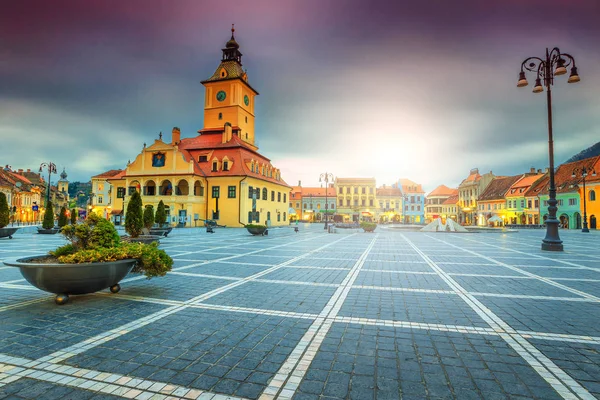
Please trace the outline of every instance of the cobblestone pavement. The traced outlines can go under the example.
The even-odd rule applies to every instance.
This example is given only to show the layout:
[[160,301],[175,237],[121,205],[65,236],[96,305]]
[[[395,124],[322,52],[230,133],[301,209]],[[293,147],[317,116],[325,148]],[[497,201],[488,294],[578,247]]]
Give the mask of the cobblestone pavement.
[[[217,229],[213,236],[200,229],[175,230],[160,245],[175,259],[174,270],[165,277],[149,280],[132,274],[121,282],[122,292],[73,296],[66,306],[55,306],[52,295],[29,286],[16,268],[0,266],[0,399],[168,399],[343,399],[466,399],[477,398],[600,399],[600,233],[561,232],[566,252],[550,253],[539,250],[544,231],[466,234],[405,232],[379,227],[376,233],[326,234],[321,226],[303,226],[298,234],[291,228],[272,229],[267,237],[252,237],[243,229]],[[42,254],[64,242],[59,236],[24,234],[0,240],[0,259]]]

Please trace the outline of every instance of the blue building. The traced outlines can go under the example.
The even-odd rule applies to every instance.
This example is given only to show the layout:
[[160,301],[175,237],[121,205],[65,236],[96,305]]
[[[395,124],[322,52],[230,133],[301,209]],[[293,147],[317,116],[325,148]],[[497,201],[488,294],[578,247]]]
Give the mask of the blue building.
[[401,189],[403,197],[403,208],[404,224],[425,224],[425,193],[422,188],[422,185],[414,182],[408,179],[398,179],[397,187]]

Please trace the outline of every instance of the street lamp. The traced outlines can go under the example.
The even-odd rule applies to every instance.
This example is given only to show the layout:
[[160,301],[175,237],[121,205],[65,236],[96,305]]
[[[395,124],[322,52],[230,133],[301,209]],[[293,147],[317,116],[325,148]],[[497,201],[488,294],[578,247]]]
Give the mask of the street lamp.
[[324,229],[328,229],[328,186],[329,182],[334,180],[333,174],[326,172],[321,174],[320,175],[319,182],[325,182],[325,198],[326,202],[325,207],[325,222]]
[[593,168],[585,167],[578,169],[580,168],[575,168],[572,173],[572,178],[576,178],[578,173],[580,173],[583,180],[583,200],[584,208],[583,225],[582,232],[589,233],[587,221],[586,204],[586,178],[590,171],[592,176],[596,176],[596,172]]
[[549,251],[563,251],[563,245],[558,232],[559,222],[556,217],[557,206],[555,181],[554,178],[554,157],[552,123],[551,87],[554,82],[554,76],[564,75],[567,72],[566,67],[572,65],[568,83],[575,83],[581,81],[575,64],[575,60],[570,54],[562,53],[556,47],[551,50],[546,49],[545,58],[533,57],[529,57],[522,62],[517,87],[524,87],[528,85],[525,75],[525,70],[536,73],[536,78],[535,85],[533,89],[533,93],[541,93],[544,89],[542,85],[542,78],[547,94],[548,134],[549,158],[549,192],[548,209],[549,213],[546,223],[546,237],[543,239],[541,249]]
[[51,175],[52,173],[56,174],[57,173],[56,166],[54,163],[50,162],[46,163],[45,162],[40,165],[39,172],[43,172],[43,169],[46,168],[48,172],[48,182],[46,204],[46,209],[48,206],[49,201],[50,203],[50,185]]

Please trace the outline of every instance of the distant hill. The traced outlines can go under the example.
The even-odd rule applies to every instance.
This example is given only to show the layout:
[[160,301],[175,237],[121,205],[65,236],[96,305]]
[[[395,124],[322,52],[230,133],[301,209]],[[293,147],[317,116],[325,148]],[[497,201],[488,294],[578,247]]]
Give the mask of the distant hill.
[[590,147],[581,151],[581,152],[575,155],[568,159],[565,163],[568,163],[600,155],[600,142],[598,142]]

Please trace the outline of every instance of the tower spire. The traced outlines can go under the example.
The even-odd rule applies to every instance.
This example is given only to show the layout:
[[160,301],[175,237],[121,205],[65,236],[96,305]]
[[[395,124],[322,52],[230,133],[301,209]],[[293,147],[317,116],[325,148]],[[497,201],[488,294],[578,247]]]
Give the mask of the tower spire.
[[234,24],[232,24],[231,32],[231,36],[230,40],[226,44],[225,49],[222,49],[223,54],[222,61],[235,61],[242,66],[241,60],[242,54],[239,50],[239,45],[235,39],[234,35],[235,29]]

